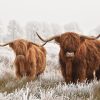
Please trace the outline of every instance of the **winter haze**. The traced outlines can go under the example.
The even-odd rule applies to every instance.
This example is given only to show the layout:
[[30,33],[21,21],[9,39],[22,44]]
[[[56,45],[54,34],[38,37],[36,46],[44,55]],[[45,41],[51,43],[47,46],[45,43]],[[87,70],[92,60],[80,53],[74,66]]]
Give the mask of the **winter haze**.
[[[82,34],[97,36],[97,34],[100,34],[100,1],[98,0],[0,0],[0,43],[6,43],[15,39],[23,38],[29,40],[33,42],[42,44],[43,42],[36,36],[36,32],[37,32],[43,36],[44,38],[48,37],[65,32],[73,31]],[[58,55],[60,49],[58,44],[54,43],[54,41],[53,41],[49,43],[47,43],[44,47],[46,48],[47,54],[46,68],[45,70],[36,80],[29,82],[26,81],[25,77],[20,80],[16,80],[15,77],[15,67],[13,64],[15,57],[15,55],[13,51],[9,46],[1,47],[0,48],[0,100],[100,100],[100,81],[94,80],[92,82],[88,83],[77,83],[76,85],[72,83],[70,84],[66,84],[61,74]]]
[[99,23],[100,15],[100,1],[98,0],[0,0],[0,19],[4,21],[3,22],[7,23],[10,20],[15,19],[22,24],[26,23],[25,22],[33,20],[38,21],[53,23],[64,24],[71,22],[76,22],[86,31],[87,31],[97,26],[98,25],[100,25]]

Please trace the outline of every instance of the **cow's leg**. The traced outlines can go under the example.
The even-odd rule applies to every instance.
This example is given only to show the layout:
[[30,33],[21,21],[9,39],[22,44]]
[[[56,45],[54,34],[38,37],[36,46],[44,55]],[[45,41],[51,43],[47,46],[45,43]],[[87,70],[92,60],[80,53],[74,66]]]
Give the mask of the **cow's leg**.
[[[33,65],[31,66],[30,67],[27,71],[28,80],[30,81],[31,80],[35,80],[37,72],[36,71],[36,66]],[[28,67],[29,67],[29,66],[28,65]]]
[[95,79],[100,80],[100,66],[97,70],[93,69],[95,70],[91,69],[90,68],[88,72],[87,70],[87,78],[88,82],[90,82]]
[[16,78],[19,79],[25,74],[25,57],[23,55],[20,55],[16,56],[15,60],[14,64],[15,62],[15,68],[16,72],[15,70],[16,76]]
[[82,68],[81,67],[79,73],[78,71],[79,79],[78,77],[79,80],[77,81],[82,82],[86,81],[86,69]]
[[15,72],[16,74],[16,79],[19,79],[17,80],[21,79],[22,76],[21,76],[19,68],[17,67]]
[[61,72],[63,76],[63,77],[66,81],[66,66],[64,62],[63,62],[61,58],[59,58],[59,60],[61,68]]
[[73,66],[73,73],[72,71],[73,75],[73,80],[75,83],[80,82],[84,82],[86,79],[86,72],[87,66],[86,61],[82,59],[82,61],[77,59],[77,60],[74,61]]
[[72,60],[71,59],[67,59],[66,64],[66,83],[72,82]]
[[87,71],[87,82],[91,82],[94,78],[94,71],[90,70],[92,71]]
[[62,75],[66,83],[70,83],[72,80],[72,66],[70,61],[67,61],[66,65],[62,60],[60,57],[59,60],[61,68]]
[[37,66],[37,77],[42,73],[43,73],[46,67],[46,57],[43,55],[41,55],[41,60],[40,58],[38,62],[41,62],[37,64],[38,68]]
[[96,76],[97,80],[100,80],[100,65],[99,68],[96,72]]
[[78,72],[78,78],[79,80],[77,81],[82,82],[86,81],[86,77],[87,65],[85,61],[84,60],[81,62],[80,63],[78,69],[79,67]]

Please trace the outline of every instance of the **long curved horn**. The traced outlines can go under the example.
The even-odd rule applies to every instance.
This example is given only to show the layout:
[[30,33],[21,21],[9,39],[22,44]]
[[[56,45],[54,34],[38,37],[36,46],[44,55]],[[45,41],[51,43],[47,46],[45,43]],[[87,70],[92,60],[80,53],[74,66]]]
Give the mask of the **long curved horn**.
[[97,40],[100,36],[100,33],[96,38]]
[[99,35],[95,37],[93,36],[90,37],[82,35],[81,34],[80,38],[85,39],[94,40],[99,38],[100,37],[100,33]]
[[9,42],[5,44],[0,44],[0,46],[5,46],[11,44],[13,42]]
[[41,46],[38,44],[34,43],[30,41],[28,43],[32,44],[36,46]]
[[37,35],[40,39],[41,40],[44,42],[46,42],[41,46],[43,46],[48,42],[53,40],[57,37],[59,36],[54,36],[48,39],[44,39],[36,32]]

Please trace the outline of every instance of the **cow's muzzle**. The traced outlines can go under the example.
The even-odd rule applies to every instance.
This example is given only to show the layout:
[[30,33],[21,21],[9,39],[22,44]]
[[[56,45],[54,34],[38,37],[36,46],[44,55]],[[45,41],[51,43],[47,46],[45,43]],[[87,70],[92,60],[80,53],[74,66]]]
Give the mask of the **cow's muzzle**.
[[74,57],[74,52],[66,52],[66,57]]

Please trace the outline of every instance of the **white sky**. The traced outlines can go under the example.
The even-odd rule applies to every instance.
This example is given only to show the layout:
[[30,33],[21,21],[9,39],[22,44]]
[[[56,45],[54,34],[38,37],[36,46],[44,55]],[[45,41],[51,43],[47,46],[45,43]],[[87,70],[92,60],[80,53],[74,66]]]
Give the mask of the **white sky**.
[[0,0],[0,19],[2,22],[3,23],[8,23],[9,20],[14,19],[18,21],[19,23],[24,24],[29,21],[39,21],[52,23],[65,24],[71,22],[76,22],[85,30],[89,30],[99,25],[100,25],[100,0]]

